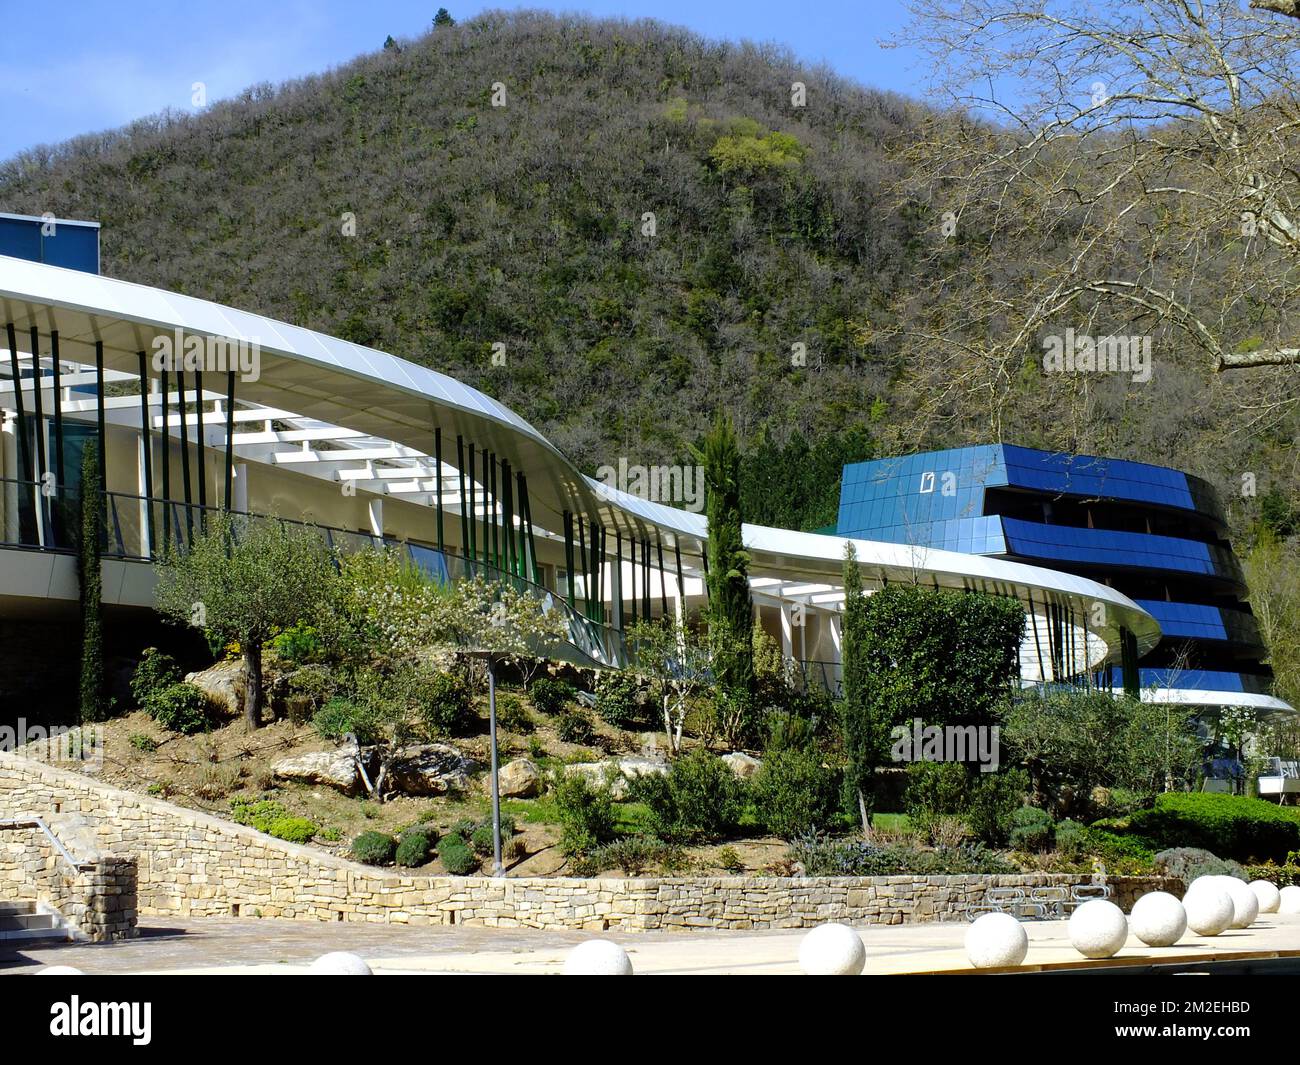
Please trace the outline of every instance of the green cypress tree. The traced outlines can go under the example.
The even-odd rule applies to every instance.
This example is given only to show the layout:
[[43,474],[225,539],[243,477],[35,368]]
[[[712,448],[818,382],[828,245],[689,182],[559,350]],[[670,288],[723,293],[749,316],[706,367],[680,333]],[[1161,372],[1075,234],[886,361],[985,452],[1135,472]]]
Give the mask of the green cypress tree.
[[99,459],[99,442],[91,439],[83,450],[81,469],[80,515],[80,534],[78,538],[78,569],[81,634],[79,713],[81,722],[103,721],[107,715],[108,706],[104,691],[101,554],[101,547],[104,530],[104,504]]
[[881,724],[874,719],[874,703],[869,692],[869,664],[866,653],[867,609],[855,547],[850,541],[845,547],[842,575],[845,597],[841,643],[842,677],[841,723],[849,764],[845,775],[846,805],[855,805],[860,815],[864,834],[869,834],[872,799],[872,775],[884,756],[884,736]]
[[720,687],[734,698],[749,699],[753,679],[752,648],[753,612],[748,583],[748,554],[743,545],[740,476],[740,454],[733,425],[720,413],[712,430],[707,434],[696,456],[703,464],[707,495],[709,619],[710,639],[715,655],[715,671]]

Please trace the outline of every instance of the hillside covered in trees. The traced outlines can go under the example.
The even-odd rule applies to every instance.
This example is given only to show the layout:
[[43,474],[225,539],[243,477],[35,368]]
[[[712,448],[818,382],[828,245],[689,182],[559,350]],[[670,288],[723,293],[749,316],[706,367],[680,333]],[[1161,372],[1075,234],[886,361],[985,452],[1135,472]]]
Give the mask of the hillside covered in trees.
[[[459,377],[519,410],[589,472],[605,462],[681,462],[719,407],[732,414],[751,462],[750,518],[813,528],[834,520],[835,492],[824,484],[844,460],[990,439],[978,375],[956,392],[941,422],[931,419],[932,368],[913,364],[905,328],[928,310],[918,305],[940,221],[904,196],[906,150],[925,105],[857,86],[773,47],[715,43],[663,25],[526,14],[490,15],[385,46],[334,71],[279,87],[260,85],[198,113],[167,113],[118,130],[26,152],[0,166],[0,202],[6,210],[101,220],[107,274],[226,302],[384,349]],[[1295,409],[1281,374],[1218,376],[1158,337],[1154,379],[1144,384],[1120,376],[1043,380],[1040,349],[1027,349],[1022,369],[999,385],[1016,393],[1000,422],[1005,440],[1175,464],[1218,482],[1242,531],[1258,517],[1258,503],[1237,491],[1245,472],[1285,510],[1296,502]],[[806,102],[792,99],[793,83],[806,85]],[[504,345],[504,365],[493,365],[493,345]]]

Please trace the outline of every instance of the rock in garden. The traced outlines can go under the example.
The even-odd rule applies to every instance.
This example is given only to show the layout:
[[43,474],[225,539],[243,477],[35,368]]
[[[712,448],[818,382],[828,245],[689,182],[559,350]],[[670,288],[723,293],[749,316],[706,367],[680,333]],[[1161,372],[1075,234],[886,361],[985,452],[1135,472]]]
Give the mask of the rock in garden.
[[327,785],[348,794],[354,794],[359,788],[360,782],[356,761],[356,746],[348,745],[335,750],[314,752],[287,757],[276,762],[270,767],[275,778],[306,783]]
[[747,779],[755,775],[762,765],[761,760],[742,752],[733,752],[722,756],[722,760],[727,763],[736,777],[740,779]]
[[669,768],[666,763],[641,757],[627,757],[622,759],[567,765],[563,772],[581,775],[593,786],[604,787],[609,780],[610,796],[618,801],[626,798],[628,793],[628,781],[644,774],[666,774]]
[[185,681],[202,689],[210,701],[228,715],[237,717],[243,713],[246,683],[245,666],[243,660],[224,660],[205,670],[185,675]]
[[511,761],[501,767],[498,776],[499,791],[504,798],[530,798],[539,795],[542,789],[542,776],[537,766],[528,759],[520,758]]
[[386,788],[410,795],[438,795],[465,790],[469,784],[470,773],[476,768],[475,763],[455,748],[441,743],[410,745],[397,753],[390,766]]

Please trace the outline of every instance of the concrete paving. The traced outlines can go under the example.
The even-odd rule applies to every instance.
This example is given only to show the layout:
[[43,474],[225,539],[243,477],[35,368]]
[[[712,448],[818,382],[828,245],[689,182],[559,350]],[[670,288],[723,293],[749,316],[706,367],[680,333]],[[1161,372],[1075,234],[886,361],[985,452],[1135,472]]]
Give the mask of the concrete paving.
[[[151,922],[138,940],[106,945],[52,945],[0,952],[0,975],[34,972],[47,964],[71,965],[90,973],[302,974],[319,954],[343,950],[360,954],[379,974],[559,974],[568,950],[594,933],[456,926],[427,928],[395,925],[325,924],[290,920],[207,918],[172,924]],[[797,952],[805,930],[714,933],[652,932],[599,934],[624,944],[638,974],[700,974],[773,975],[798,973]],[[859,927],[867,952],[867,974],[973,973],[962,947],[967,924],[916,924]],[[1187,936],[1173,948],[1149,948],[1132,936],[1115,961],[1191,962],[1248,956],[1300,955],[1300,915],[1266,914],[1251,929],[1230,931],[1216,937]],[[1083,967],[1108,964],[1085,959],[1070,946],[1065,921],[1027,922],[1031,948],[1023,968]]]

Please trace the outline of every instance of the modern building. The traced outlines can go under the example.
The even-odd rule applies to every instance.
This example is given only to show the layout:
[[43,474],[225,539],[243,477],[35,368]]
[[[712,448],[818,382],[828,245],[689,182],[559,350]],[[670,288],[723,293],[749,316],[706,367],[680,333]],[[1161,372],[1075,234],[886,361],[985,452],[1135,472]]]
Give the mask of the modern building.
[[[393,543],[436,575],[479,572],[524,586],[568,614],[570,640],[546,652],[579,665],[616,668],[628,662],[622,633],[636,618],[689,613],[705,604],[705,516],[613,489],[584,475],[542,434],[498,401],[437,371],[382,352],[231,307],[23,257],[0,255],[0,697],[31,697],[33,662],[67,660],[60,619],[75,618],[78,590],[69,515],[79,503],[82,448],[99,439],[108,537],[103,566],[103,596],[111,639],[143,641],[151,613],[155,558],[168,544],[185,540],[214,511],[225,510],[310,523],[341,550],[370,543]],[[1054,632],[1064,647],[1058,667],[1075,673],[1121,666],[1126,649],[1146,655],[1161,638],[1156,618],[1115,588],[1064,570],[953,550],[928,550],[922,560],[910,546],[881,538],[854,542],[865,589],[916,579],[939,588],[984,590],[1017,597],[1031,619],[1021,656],[1025,680],[1047,679],[1034,644]],[[844,538],[745,525],[752,591],[760,619],[790,660],[830,687],[838,684]]]
[[[1084,577],[1123,593],[1159,622],[1164,638],[1145,653],[1131,644],[1126,653],[1137,658],[1137,681],[1145,697],[1206,707],[1249,706],[1265,713],[1292,710],[1271,693],[1271,670],[1263,661],[1267,653],[1249,603],[1242,571],[1228,541],[1224,511],[1213,487],[1195,476],[1151,464],[993,444],[873,460],[844,467],[837,534],[1045,566]],[[1053,628],[1041,651],[1050,673],[1061,651],[1062,635]],[[1109,665],[1091,678],[1108,687],[1124,687],[1121,666]]]

